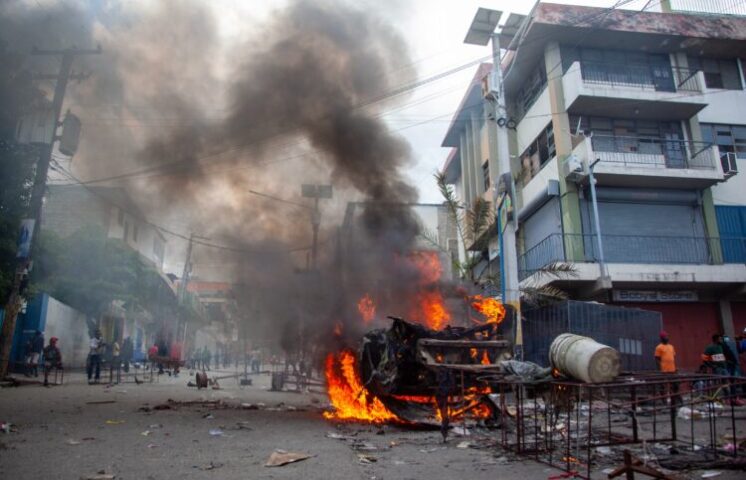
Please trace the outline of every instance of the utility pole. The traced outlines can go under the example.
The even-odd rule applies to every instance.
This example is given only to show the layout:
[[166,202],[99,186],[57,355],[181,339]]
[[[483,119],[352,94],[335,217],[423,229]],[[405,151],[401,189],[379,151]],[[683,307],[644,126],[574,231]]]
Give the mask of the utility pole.
[[[186,301],[187,295],[187,287],[192,271],[192,264],[191,260],[194,242],[195,239],[210,240],[209,238],[196,235],[192,232],[189,237],[186,255],[177,297],[178,303],[183,306]],[[183,325],[182,346],[184,346],[186,341],[187,319],[177,319],[176,330],[174,333],[174,339],[178,341]],[[184,352],[183,347],[181,352]]]
[[[71,75],[72,64],[76,56],[100,54],[102,50],[100,46],[96,49],[81,50],[74,47],[62,50],[42,50],[35,48],[31,51],[34,56],[52,56],[61,57],[61,63],[59,71],[56,75],[41,75],[36,78],[56,80],[55,88],[52,106],[54,126],[52,130],[52,137],[43,147],[37,164],[29,207],[30,217],[35,220],[31,241],[31,245],[38,240],[41,222],[41,215],[49,168],[55,144],[58,139],[57,133],[67,85],[70,79],[84,79],[85,75]],[[23,299],[21,288],[31,263],[31,256],[19,260],[9,298],[5,308],[5,316],[0,337],[0,378],[4,378],[8,375],[10,355],[17,317],[21,307]]]
[[[514,353],[516,358],[523,359],[523,341],[517,249],[516,235],[518,223],[515,204],[515,186],[510,164],[508,129],[511,123],[508,116],[501,68],[500,33],[494,32],[503,12],[479,7],[464,42],[484,46],[491,42],[493,62],[493,67],[488,80],[489,86],[486,96],[485,106],[490,113],[494,122],[490,127],[496,129],[495,136],[496,148],[491,148],[490,152],[496,152],[498,172],[491,174],[494,186],[494,204],[499,207],[496,212],[500,245],[501,276],[503,303],[510,306],[514,316]],[[504,217],[505,221],[501,221],[501,210],[512,207],[514,212],[512,221]],[[502,189],[497,188],[498,184],[502,184]]]

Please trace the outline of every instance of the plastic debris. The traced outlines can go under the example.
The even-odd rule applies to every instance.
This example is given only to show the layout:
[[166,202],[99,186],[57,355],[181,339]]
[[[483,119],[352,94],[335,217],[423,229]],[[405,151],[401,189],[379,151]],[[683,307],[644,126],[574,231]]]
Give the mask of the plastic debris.
[[106,423],[108,425],[117,425],[124,424],[125,422],[125,420],[106,420],[105,424]]
[[214,436],[224,436],[224,432],[222,430],[218,429],[210,429],[209,431],[209,435]]
[[471,442],[467,441],[463,441],[458,444],[457,443],[457,448],[461,449],[465,449],[469,448],[473,446]]
[[77,440],[71,439],[67,439],[65,443],[69,445],[79,445],[83,442]]
[[705,471],[701,476],[701,478],[713,478],[721,475],[722,473],[722,471]]
[[358,457],[359,463],[364,464],[369,464],[376,463],[378,459],[375,457],[370,455],[358,454]]
[[265,467],[277,467],[305,460],[313,456],[305,453],[289,452],[282,450],[275,450],[270,456],[265,464]]
[[141,435],[144,436],[149,436],[152,432],[148,430],[141,432]]

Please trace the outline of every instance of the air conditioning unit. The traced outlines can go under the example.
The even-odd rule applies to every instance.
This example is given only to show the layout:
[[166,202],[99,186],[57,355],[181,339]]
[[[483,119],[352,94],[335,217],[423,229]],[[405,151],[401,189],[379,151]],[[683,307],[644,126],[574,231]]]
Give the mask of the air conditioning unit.
[[562,164],[562,172],[567,180],[577,183],[583,182],[588,177],[588,173],[583,162],[577,155],[573,154],[568,156]]
[[737,160],[737,156],[735,152],[728,152],[721,156],[721,162],[724,175],[726,179],[731,177],[738,173]]

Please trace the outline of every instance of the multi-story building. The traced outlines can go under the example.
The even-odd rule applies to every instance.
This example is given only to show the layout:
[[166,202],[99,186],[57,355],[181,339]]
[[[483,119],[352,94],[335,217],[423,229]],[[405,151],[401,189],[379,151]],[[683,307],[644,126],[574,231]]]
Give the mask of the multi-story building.
[[[670,1],[663,1],[663,12],[637,11],[538,3],[527,17],[513,16],[499,38],[508,47],[501,64],[509,119],[488,118],[481,86],[492,65],[480,66],[442,143],[452,149],[443,169],[461,199],[469,204],[480,195],[491,201],[497,170],[495,124],[500,120],[508,128],[512,175],[515,181],[514,216],[518,224],[519,269],[522,285],[550,283],[567,291],[571,297],[660,311],[664,325],[678,346],[680,365],[696,369],[702,349],[714,331],[732,334],[746,327],[746,22],[746,17],[715,11],[705,14],[672,11]],[[556,261],[574,265],[574,274],[557,278],[536,273]],[[600,232],[600,250],[590,191],[589,168],[594,164]],[[492,252],[478,268],[487,268],[488,258],[500,259]]]
[[70,235],[82,227],[88,225],[96,225],[102,227],[110,238],[121,239],[130,247],[138,252],[160,271],[162,270],[166,245],[166,239],[158,229],[145,220],[145,216],[129,198],[123,189],[118,187],[92,187],[73,184],[71,185],[52,185],[48,187],[49,192],[46,197],[42,217],[42,228],[50,230],[63,237]]

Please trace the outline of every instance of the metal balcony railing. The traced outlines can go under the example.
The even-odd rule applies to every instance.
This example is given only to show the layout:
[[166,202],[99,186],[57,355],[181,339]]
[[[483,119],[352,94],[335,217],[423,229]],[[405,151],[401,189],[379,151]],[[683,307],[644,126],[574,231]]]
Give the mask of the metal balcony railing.
[[632,87],[643,88],[666,92],[687,91],[702,91],[696,71],[685,68],[675,67],[664,65],[641,65],[583,61],[581,65],[581,74],[584,82],[614,86]]
[[[746,237],[730,237],[726,238],[619,235],[601,235],[606,263],[655,264],[695,264],[706,265],[716,263],[712,253],[713,248],[719,248],[722,252],[723,263],[746,263]],[[551,263],[569,261],[565,251],[576,252],[573,262],[598,262],[596,235],[592,234],[551,234],[519,257],[519,271],[521,279],[527,278]]]
[[707,143],[648,137],[636,137],[601,135],[594,134],[591,139],[593,150],[603,162],[632,166],[668,168],[716,169],[716,155],[711,144]]

